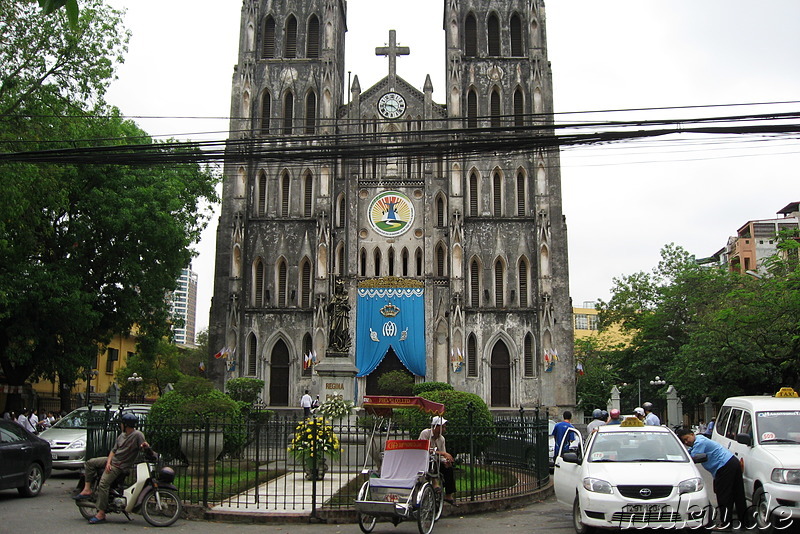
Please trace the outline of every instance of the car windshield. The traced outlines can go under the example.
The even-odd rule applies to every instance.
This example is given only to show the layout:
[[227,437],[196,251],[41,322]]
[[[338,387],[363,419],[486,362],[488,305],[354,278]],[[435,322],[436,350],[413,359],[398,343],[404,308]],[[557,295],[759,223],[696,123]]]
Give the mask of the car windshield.
[[672,434],[664,432],[629,431],[631,432],[603,432],[596,435],[589,451],[588,458],[589,462],[688,462],[689,458],[684,448]]
[[88,428],[87,420],[88,414],[88,410],[76,410],[63,417],[53,425],[53,428],[80,428],[84,429]]
[[[795,444],[800,443],[800,411],[766,411],[766,412],[756,412],[758,442],[762,444],[778,444],[782,443]],[[742,428],[742,433],[750,433],[749,429]]]

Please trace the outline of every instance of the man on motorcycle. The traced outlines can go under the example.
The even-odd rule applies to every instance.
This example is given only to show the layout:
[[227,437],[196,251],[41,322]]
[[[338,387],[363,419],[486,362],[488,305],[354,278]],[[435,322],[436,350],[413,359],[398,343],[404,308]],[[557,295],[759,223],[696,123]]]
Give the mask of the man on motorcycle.
[[136,429],[138,420],[135,414],[125,412],[120,419],[121,433],[117,438],[114,446],[108,456],[93,458],[85,462],[85,484],[83,490],[74,496],[74,500],[82,500],[90,498],[92,494],[91,486],[100,473],[100,480],[95,497],[96,501],[97,514],[89,520],[90,525],[105,522],[106,512],[108,505],[108,495],[111,484],[123,473],[131,468],[134,464],[142,447],[149,447],[142,432]]

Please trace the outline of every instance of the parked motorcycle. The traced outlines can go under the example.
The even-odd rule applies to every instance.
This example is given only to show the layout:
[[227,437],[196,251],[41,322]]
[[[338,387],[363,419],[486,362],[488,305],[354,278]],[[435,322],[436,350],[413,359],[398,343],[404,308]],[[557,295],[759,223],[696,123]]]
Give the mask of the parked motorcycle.
[[[126,487],[126,475],[122,475],[113,482],[109,490],[108,509],[106,513],[122,513],[131,521],[130,513],[140,513],[149,524],[158,527],[170,526],[178,519],[182,511],[182,503],[177,489],[173,484],[175,473],[171,467],[164,466],[160,456],[151,449],[147,449],[145,453],[149,458],[135,465],[135,479],[131,485]],[[89,519],[95,516],[97,511],[95,502],[91,499],[76,502],[83,517]],[[92,490],[95,494],[100,479],[94,481]],[[84,485],[84,477],[82,475],[78,485],[79,491]]]

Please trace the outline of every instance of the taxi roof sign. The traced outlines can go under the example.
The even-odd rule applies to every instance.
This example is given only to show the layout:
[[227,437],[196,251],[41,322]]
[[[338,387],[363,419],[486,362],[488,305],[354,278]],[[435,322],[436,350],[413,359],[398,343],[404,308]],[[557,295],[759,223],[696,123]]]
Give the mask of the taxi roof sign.
[[782,387],[775,395],[775,397],[798,397],[799,395],[798,394],[793,388],[789,387]]

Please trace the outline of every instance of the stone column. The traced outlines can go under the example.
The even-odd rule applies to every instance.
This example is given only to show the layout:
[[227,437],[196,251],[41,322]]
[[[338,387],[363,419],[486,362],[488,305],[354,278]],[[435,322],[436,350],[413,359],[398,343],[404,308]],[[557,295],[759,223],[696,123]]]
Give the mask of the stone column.
[[617,386],[615,384],[611,390],[611,396],[607,403],[607,408],[609,412],[613,409],[621,410],[620,409],[621,404],[620,399],[620,392]]
[[676,390],[673,385],[669,385],[666,393],[667,405],[666,421],[661,422],[671,426],[674,425],[678,425],[683,423],[683,416],[681,403]]

